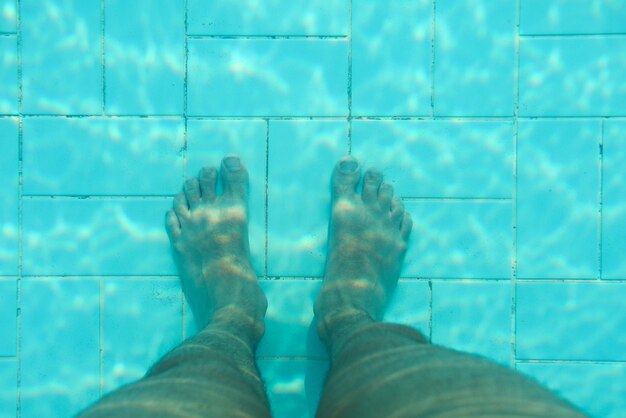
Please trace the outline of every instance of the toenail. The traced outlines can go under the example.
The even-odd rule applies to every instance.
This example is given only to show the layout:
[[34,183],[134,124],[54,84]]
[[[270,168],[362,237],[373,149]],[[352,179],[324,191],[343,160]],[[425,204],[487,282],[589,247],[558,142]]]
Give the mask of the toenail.
[[355,172],[358,166],[358,162],[355,160],[345,160],[340,162],[340,170],[344,173],[350,173]]
[[237,157],[228,157],[224,159],[224,164],[228,170],[232,171],[236,171],[240,169],[241,167],[241,163],[239,158]]

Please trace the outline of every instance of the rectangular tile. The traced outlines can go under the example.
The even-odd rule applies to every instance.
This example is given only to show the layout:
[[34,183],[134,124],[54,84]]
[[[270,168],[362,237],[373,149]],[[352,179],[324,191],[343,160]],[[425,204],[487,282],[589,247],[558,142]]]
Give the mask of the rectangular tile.
[[487,2],[478,2],[471,0],[437,0],[436,7],[435,61],[434,112],[436,116],[513,116],[514,105],[515,23],[516,3],[508,0],[495,0]]
[[597,34],[626,33],[626,4],[620,1],[610,0],[589,1],[585,0],[522,0],[520,6],[520,34],[524,35],[535,34],[553,34],[557,35],[570,34]]
[[335,164],[347,149],[348,126],[345,122],[274,121],[270,122],[268,164],[268,275],[320,277],[323,273],[326,251],[328,220],[328,210],[330,202],[330,177]]
[[49,0],[42,4],[42,0],[21,0],[20,5],[20,14],[22,41],[23,113],[28,114],[99,114],[102,109],[102,50],[101,27],[101,0],[64,0],[62,7]]
[[[229,154],[238,154],[248,170],[250,179],[249,196],[249,239],[253,265],[258,275],[265,271],[265,193],[267,123],[263,121],[201,120],[192,120],[187,121],[187,153],[186,170],[188,178],[197,175],[202,167],[207,166],[219,167],[223,157]],[[218,181],[217,190],[218,194],[222,192],[221,185]]]
[[0,278],[0,322],[3,324],[0,328],[0,357],[16,356],[17,339],[16,341],[17,307],[17,288],[16,279],[10,278]]
[[510,201],[490,202],[455,201],[421,201],[417,202],[405,202],[405,207],[413,220],[413,231],[401,276],[406,277],[435,278],[461,278],[504,279],[511,277],[512,247],[512,207]]
[[23,126],[23,190],[24,194],[61,195],[158,195],[174,194],[181,189],[183,161],[181,151],[184,146],[184,124],[181,118],[45,118],[25,118]]
[[626,260],[624,256],[624,248],[626,248],[626,215],[625,208],[626,184],[624,180],[624,167],[626,167],[626,121],[606,121],[604,125],[603,146],[603,152],[602,203],[602,252],[601,257],[602,263],[601,270],[602,278],[611,279],[626,279]]
[[12,417],[17,416],[17,386],[18,372],[17,359],[13,358],[0,358],[0,416],[5,417]]
[[601,126],[599,121],[520,121],[518,131],[517,256],[517,277],[522,278],[596,278],[598,274],[598,188],[599,146]]
[[328,368],[328,362],[315,360],[260,360],[258,364],[265,383],[267,393],[272,409],[272,417],[277,418],[314,417],[321,394],[322,387]]
[[105,279],[104,288],[104,300],[102,316],[103,332],[102,340],[104,393],[109,392],[127,383],[140,379],[153,364],[182,341],[182,293],[179,280],[175,279]]
[[561,37],[548,39],[524,38],[520,41],[519,110],[520,116],[626,116],[626,90],[621,87],[626,83],[626,72],[613,70],[626,67],[626,37],[610,37],[576,38]]
[[314,315],[313,310],[314,301],[322,282],[318,280],[265,280],[260,282],[268,301],[268,308],[265,320],[266,326],[265,334],[259,345],[256,355],[260,357],[314,357],[321,358],[326,357],[326,351],[317,334],[316,326],[312,323]]
[[430,291],[428,282],[424,281],[406,280],[399,280],[397,286],[384,315],[384,322],[404,324],[419,330],[427,339],[430,334]]
[[516,366],[518,370],[533,377],[547,387],[568,400],[593,417],[612,418],[621,418],[626,408],[626,389],[623,383],[626,379],[626,366],[622,364],[579,364],[521,363]]
[[188,0],[188,33],[192,35],[255,35],[259,36],[280,35],[331,35],[335,36],[348,34],[349,11],[349,3],[344,0],[276,0],[269,2],[260,2],[253,0]]
[[352,125],[352,152],[365,167],[373,166],[383,170],[386,180],[394,185],[397,195],[412,197],[440,198],[444,197],[511,198],[513,181],[513,126],[511,122],[402,121],[355,121]]
[[[17,44],[17,36],[0,36],[0,63],[3,63],[0,66],[0,114],[18,114],[18,67]],[[2,14],[0,8],[0,23]]]
[[172,206],[171,199],[149,199],[141,200],[119,199],[25,199],[23,206],[23,275],[161,275],[176,274],[164,225],[165,212]]
[[18,150],[19,146],[18,131],[18,118],[0,118],[0,161],[0,183],[2,187],[0,191],[0,222],[2,229],[0,243],[0,275],[17,275],[18,271],[18,192],[19,188],[18,179],[18,163],[19,159]]
[[185,55],[185,17],[184,2],[177,0],[164,0],[157,2],[146,0],[129,2],[122,0],[105,0],[105,40],[106,114],[159,115],[183,114],[184,88],[183,84]]
[[90,279],[70,280],[46,278],[23,280],[21,286],[21,340],[21,416],[25,418],[35,417],[72,416],[97,399],[100,394],[99,313],[100,297],[98,280]]
[[0,33],[15,33],[17,30],[17,0],[0,0]]
[[626,327],[626,313],[623,308],[623,302],[626,297],[626,284],[613,282],[575,283],[518,283],[516,293],[516,330],[517,358],[522,359],[613,361],[626,361],[626,335],[623,331]]
[[404,0],[392,0],[384,2],[376,2],[365,0],[354,0],[352,6],[352,114],[356,116],[372,116],[429,115],[433,112],[431,107],[432,63],[432,33],[433,5],[431,0],[408,1]]
[[203,40],[191,39],[189,43],[188,62],[188,114],[196,116],[346,116],[348,112],[348,69],[347,42],[343,40],[293,39],[272,40],[260,39],[213,39]]
[[510,281],[491,282],[433,281],[432,293],[432,342],[454,349],[481,355],[506,365],[510,365],[512,358],[512,318],[511,314],[512,298],[511,285]]

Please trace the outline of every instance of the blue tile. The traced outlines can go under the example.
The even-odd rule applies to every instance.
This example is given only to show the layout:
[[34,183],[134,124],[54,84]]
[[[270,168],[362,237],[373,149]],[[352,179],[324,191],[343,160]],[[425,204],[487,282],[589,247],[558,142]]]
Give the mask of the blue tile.
[[598,190],[599,145],[601,130],[600,121],[522,121],[519,125],[518,141],[517,274],[518,278],[596,278],[598,274]]
[[194,35],[257,35],[261,36],[276,35],[347,35],[349,16],[348,12],[349,2],[342,0],[275,0],[267,2],[261,2],[253,0],[188,0],[188,33]]
[[0,36],[0,114],[18,114],[18,71],[17,48],[17,40],[16,36]]
[[593,417],[612,418],[621,418],[626,410],[626,387],[623,383],[626,379],[626,366],[622,364],[553,364],[521,363],[517,365],[517,369],[533,377],[546,386],[568,400]]
[[603,144],[602,213],[602,278],[613,279],[626,279],[626,260],[624,256],[624,248],[626,248],[626,202],[624,198],[626,194],[626,178],[624,174],[624,167],[626,167],[626,123],[622,121],[605,121]]
[[462,122],[440,121],[355,121],[352,130],[352,152],[364,166],[375,166],[383,170],[387,181],[393,184],[397,194],[406,197],[466,197],[495,198],[512,197],[513,125],[509,122]]
[[56,0],[21,0],[20,11],[22,42],[23,113],[28,114],[99,114],[102,109],[102,50],[101,27],[101,0],[66,0],[61,7]]
[[26,118],[23,127],[23,190],[25,194],[62,195],[163,195],[176,193],[181,188],[183,169],[181,150],[184,146],[184,124],[180,118]]
[[626,284],[611,282],[597,283],[518,283],[516,294],[516,330],[517,358],[524,359],[613,361],[626,361],[626,335],[623,331],[626,327],[626,313],[623,308],[623,302],[626,297]]
[[585,0],[522,0],[520,7],[520,34],[524,35],[531,34],[557,35],[570,34],[597,34],[626,33],[626,4],[620,1],[610,0],[589,1]]
[[5,417],[12,417],[17,416],[17,359],[4,359],[0,358],[0,416]]
[[220,39],[198,40],[190,39],[188,47],[188,114],[200,116],[347,116],[348,87],[347,44],[344,40],[291,39],[275,40],[253,39]]
[[184,23],[185,19],[184,2],[177,0],[164,0],[157,2],[146,0],[134,1],[130,3],[123,0],[105,0],[105,40],[106,114],[160,115],[183,114],[184,88],[183,84],[185,55]]
[[512,116],[514,108],[515,19],[516,11],[516,3],[509,0],[498,0],[479,2],[471,0],[437,0],[436,7],[434,114],[441,116]]
[[18,120],[14,118],[0,118],[0,154],[0,182],[3,186],[0,190],[0,224],[2,224],[2,239],[0,239],[0,275],[17,275],[18,271],[18,177]]
[[305,360],[260,360],[258,364],[264,380],[269,400],[272,407],[272,417],[277,418],[307,418],[314,417],[321,394],[321,390],[328,368],[327,361]]
[[100,302],[99,281],[92,279],[69,280],[47,278],[22,280],[21,288],[21,416],[27,418],[34,417],[72,416],[97,399],[100,394],[100,373],[99,310]]
[[[214,120],[189,120],[187,128],[187,178],[196,175],[202,167],[207,166],[219,167],[223,157],[228,154],[238,154],[249,171],[250,180],[249,199],[249,230],[250,246],[253,264],[258,275],[264,271],[265,237],[265,193],[267,125],[265,121],[236,121]],[[221,186],[218,182],[218,192],[221,193]]]
[[347,124],[343,122],[275,122],[271,121],[270,128],[268,174],[268,273],[271,277],[276,275],[318,277],[323,274],[326,252],[327,233],[330,199],[330,179],[332,171],[339,158],[347,152]]
[[23,205],[23,269],[24,275],[159,275],[176,274],[170,253],[169,244],[164,227],[164,214],[171,206],[171,199],[122,200],[108,199],[26,199]]
[[266,332],[257,350],[257,357],[275,357],[279,356],[298,357],[310,356],[317,357],[326,357],[325,349],[318,337],[315,325],[311,325],[314,316],[313,309],[314,302],[322,282],[318,280],[275,280],[269,281],[265,280],[260,282],[268,300],[268,308],[266,316]]
[[0,329],[0,357],[9,356],[15,356],[17,343],[16,340],[17,302],[17,287],[15,279],[0,279],[0,321],[3,325]]
[[432,342],[443,346],[484,356],[503,364],[510,365],[512,352],[512,323],[511,308],[512,300],[511,283],[507,281],[485,283],[452,281],[448,282],[434,281],[433,285],[432,308]]
[[405,202],[405,207],[413,219],[413,230],[401,277],[505,279],[511,277],[512,241],[512,232],[511,228],[512,210],[511,201],[482,202],[462,201],[421,201],[417,202]]
[[0,33],[15,33],[17,29],[17,7],[16,0],[0,0]]
[[626,38],[619,37],[570,38],[562,37],[549,39],[523,38],[520,43],[519,110],[520,116],[624,116],[626,105],[626,90],[622,88],[626,81],[626,72],[613,69],[626,67]]
[[104,287],[104,300],[102,316],[103,330],[103,376],[105,393],[143,377],[150,366],[182,341],[182,293],[178,279],[106,279]]
[[404,324],[412,327],[418,330],[428,338],[430,334],[430,311],[430,291],[428,282],[424,281],[404,280],[400,280],[396,288],[393,296],[385,313],[384,318],[385,322]]
[[431,0],[410,1],[402,0],[390,0],[383,2],[374,2],[366,0],[354,0],[352,6],[352,114],[357,116],[408,115],[429,115],[433,112],[431,107],[432,63],[432,30],[433,6]]

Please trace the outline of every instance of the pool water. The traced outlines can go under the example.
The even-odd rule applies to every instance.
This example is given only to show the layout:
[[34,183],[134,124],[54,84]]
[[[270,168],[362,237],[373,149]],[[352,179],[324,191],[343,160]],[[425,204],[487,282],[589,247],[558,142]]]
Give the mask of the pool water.
[[195,331],[169,252],[163,217],[184,179],[228,153],[239,153],[251,173],[250,238],[254,265],[269,301],[265,335],[256,354],[276,418],[313,417],[327,366],[327,356],[311,325],[313,302],[323,274],[329,202],[329,174],[338,158],[350,152],[364,165],[380,167],[414,219],[413,235],[399,285],[386,319],[417,327],[435,343],[479,354],[529,374],[596,417],[624,417],[626,405],[626,199],[626,2],[617,0],[181,0],[0,0],[0,328],[0,417],[68,417],[123,384],[137,379],[161,356]]

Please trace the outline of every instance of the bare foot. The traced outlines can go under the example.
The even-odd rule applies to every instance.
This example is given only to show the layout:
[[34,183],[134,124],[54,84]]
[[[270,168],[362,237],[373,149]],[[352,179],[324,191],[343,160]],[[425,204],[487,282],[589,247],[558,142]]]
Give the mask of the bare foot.
[[358,163],[353,157],[344,157],[337,165],[333,173],[331,213],[327,262],[324,283],[315,305],[316,315],[321,334],[333,322],[346,316],[365,314],[376,321],[381,319],[398,279],[412,225],[411,217],[406,213],[400,200],[393,197],[393,189],[391,185],[382,182],[382,174],[377,170],[369,168],[364,175],[362,191],[359,195],[356,190],[360,177],[360,168]]
[[203,168],[197,178],[191,178],[184,183],[183,191],[175,197],[173,208],[166,213],[166,228],[173,248],[174,256],[180,275],[185,296],[193,312],[199,329],[204,328],[210,321],[223,320],[252,329],[258,341],[263,333],[263,320],[267,305],[266,299],[259,285],[251,264],[248,239],[248,219],[247,210],[248,188],[248,172],[237,156],[226,156],[222,162],[219,175],[224,191],[219,197],[215,191],[218,173],[215,168]]

